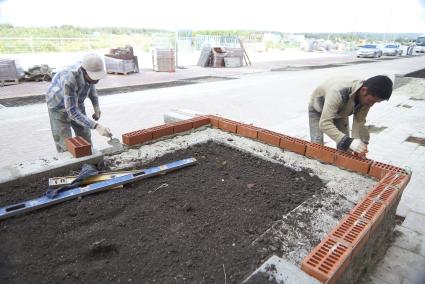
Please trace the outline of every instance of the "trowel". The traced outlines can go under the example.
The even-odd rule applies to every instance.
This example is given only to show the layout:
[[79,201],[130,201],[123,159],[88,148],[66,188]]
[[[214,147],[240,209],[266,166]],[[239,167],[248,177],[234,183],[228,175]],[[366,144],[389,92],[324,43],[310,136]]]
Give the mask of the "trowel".
[[120,141],[118,138],[113,138],[112,133],[110,137],[109,135],[109,140],[106,142],[113,147],[113,151],[122,151],[124,150],[124,146]]
[[[120,152],[124,150],[124,145],[120,142],[118,138],[113,138],[113,134],[111,132],[109,136],[109,141],[108,139],[107,143],[112,146],[112,152]],[[98,117],[94,114],[93,113],[92,118],[96,121],[98,121],[99,117]]]

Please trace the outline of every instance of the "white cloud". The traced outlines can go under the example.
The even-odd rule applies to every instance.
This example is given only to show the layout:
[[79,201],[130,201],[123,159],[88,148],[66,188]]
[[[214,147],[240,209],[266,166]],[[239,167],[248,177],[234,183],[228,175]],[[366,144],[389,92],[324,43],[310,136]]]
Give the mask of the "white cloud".
[[23,26],[47,26],[68,24],[78,26],[120,26],[150,28],[161,28],[173,30],[175,26],[180,29],[238,29],[271,30],[287,32],[386,32],[390,33],[405,32],[425,32],[425,10],[418,0],[360,0],[356,1],[330,0],[313,1],[309,0],[286,1],[282,0],[244,1],[218,0],[211,1],[181,0],[142,1],[123,0],[116,2],[111,2],[96,0],[76,0],[72,1],[52,0],[40,0],[36,1],[20,0],[7,0],[0,3],[0,22]]

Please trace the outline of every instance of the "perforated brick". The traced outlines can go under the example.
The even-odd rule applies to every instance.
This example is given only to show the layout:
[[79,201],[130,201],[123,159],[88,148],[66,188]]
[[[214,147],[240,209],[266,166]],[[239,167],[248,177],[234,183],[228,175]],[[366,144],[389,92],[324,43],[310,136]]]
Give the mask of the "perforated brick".
[[363,218],[368,221],[371,225],[371,231],[375,231],[374,230],[381,222],[384,216],[386,208],[385,204],[383,202],[366,197],[360,202],[351,210],[350,214],[358,218]]
[[271,131],[263,129],[262,128],[259,132],[258,130],[258,140],[259,140],[265,143],[276,146],[279,146],[280,142],[280,138],[281,134]]
[[139,131],[135,131],[128,133],[123,134],[122,137],[123,143],[130,146],[144,143],[153,139],[152,137],[152,133],[151,131],[143,130],[137,130]]
[[380,183],[384,183],[402,190],[405,188],[410,180],[411,176],[410,174],[406,174],[402,172],[388,172],[380,181]]
[[382,202],[386,205],[386,208],[390,208],[396,201],[399,194],[400,189],[398,189],[387,184],[381,183],[381,182],[377,184],[376,184],[369,193],[368,192],[367,198],[374,200],[378,200]]
[[219,121],[221,118],[217,116],[211,115],[209,115],[210,123],[211,123],[213,127],[219,128]]
[[310,254],[303,259],[301,266],[302,270],[320,281],[324,283],[336,283],[348,264],[352,250],[348,245],[330,237],[326,237],[318,246],[316,246]]
[[284,149],[286,149],[290,151],[295,152],[299,154],[304,155],[306,150],[306,147],[309,142],[303,140],[288,136],[284,135],[279,136],[281,137],[279,146]]
[[218,123],[218,127],[223,130],[228,132],[237,133],[237,127],[239,123],[238,122],[227,119],[225,119],[221,118]]
[[202,126],[211,124],[211,120],[209,116],[200,116],[190,119],[190,120],[193,124],[193,128],[198,128]]
[[306,150],[305,155],[308,157],[327,163],[332,164],[334,163],[336,150],[332,148],[321,145],[314,143],[308,143],[306,146]]
[[193,122],[189,120],[184,120],[182,121],[176,122],[169,124],[173,126],[173,133],[177,133],[184,132],[191,130],[193,127]]
[[254,139],[257,139],[258,135],[258,130],[260,129],[254,126],[243,124],[239,124],[237,127],[237,134],[241,135],[242,136]]
[[91,148],[91,144],[88,142],[83,138],[79,136],[75,136],[77,137],[72,137],[65,139],[65,143],[68,150],[75,158],[77,158],[91,155],[92,153]]
[[373,177],[380,179],[384,177],[388,172],[396,172],[403,173],[407,175],[408,173],[407,171],[401,168],[387,164],[375,161],[373,161],[370,167],[369,173],[368,174]]
[[360,218],[360,219],[352,215],[348,214],[344,219],[340,221],[338,225],[328,235],[338,240],[343,241],[347,243],[351,246],[353,252],[352,255],[354,256],[365,244],[369,238],[370,229],[371,227],[369,223],[364,219]]
[[157,139],[165,136],[172,135],[174,132],[173,126],[169,124],[159,125],[161,126],[152,127],[145,130],[148,131],[152,132],[152,135],[153,139]]
[[339,167],[362,174],[368,174],[372,161],[368,159],[353,155],[352,154],[340,151],[337,151],[335,156],[335,160],[334,164]]

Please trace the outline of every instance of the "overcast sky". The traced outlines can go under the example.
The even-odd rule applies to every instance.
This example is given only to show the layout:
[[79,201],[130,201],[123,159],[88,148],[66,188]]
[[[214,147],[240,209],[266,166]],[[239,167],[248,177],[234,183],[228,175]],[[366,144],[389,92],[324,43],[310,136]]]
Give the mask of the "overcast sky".
[[35,0],[0,0],[0,23],[7,23],[19,26],[50,26],[66,24],[85,27],[106,26],[175,29],[233,29],[271,30],[285,32],[380,32],[397,33],[402,32],[425,33],[425,0],[298,0],[287,1],[282,0],[243,1],[221,0],[160,0],[140,1],[124,0],[117,1],[85,0]]

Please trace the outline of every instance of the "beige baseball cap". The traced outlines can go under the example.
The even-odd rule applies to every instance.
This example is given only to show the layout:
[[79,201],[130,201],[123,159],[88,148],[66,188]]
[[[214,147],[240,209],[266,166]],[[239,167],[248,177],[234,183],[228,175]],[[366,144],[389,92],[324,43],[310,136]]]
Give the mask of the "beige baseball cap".
[[104,63],[102,59],[99,55],[94,53],[89,53],[91,54],[86,54],[83,58],[82,62],[82,66],[86,71],[91,80],[99,80],[103,78],[107,75],[105,70]]

